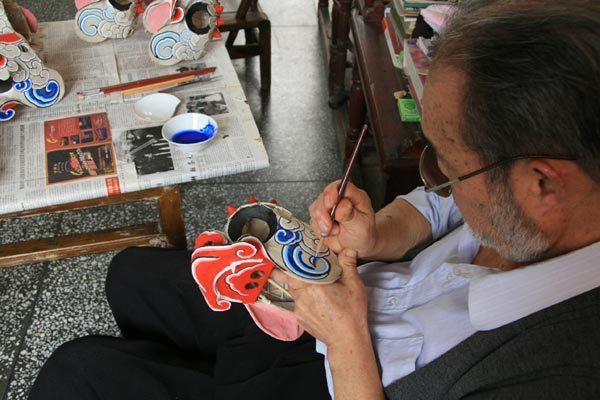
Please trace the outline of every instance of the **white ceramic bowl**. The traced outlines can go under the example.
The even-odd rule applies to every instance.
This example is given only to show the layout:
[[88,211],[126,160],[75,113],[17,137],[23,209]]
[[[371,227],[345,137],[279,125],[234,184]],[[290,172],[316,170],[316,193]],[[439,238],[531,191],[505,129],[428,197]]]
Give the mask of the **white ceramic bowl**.
[[[176,116],[168,120],[162,127],[162,136],[173,146],[189,154],[194,154],[204,150],[214,138],[217,134],[218,126],[215,120],[207,115],[199,113],[184,113]],[[203,140],[195,141],[193,136],[204,136]],[[189,132],[194,130],[195,135]]]
[[177,107],[181,101],[177,97],[166,93],[155,93],[146,96],[139,100],[134,105],[134,110],[137,116],[144,120],[155,122],[162,122],[166,121],[174,115]]

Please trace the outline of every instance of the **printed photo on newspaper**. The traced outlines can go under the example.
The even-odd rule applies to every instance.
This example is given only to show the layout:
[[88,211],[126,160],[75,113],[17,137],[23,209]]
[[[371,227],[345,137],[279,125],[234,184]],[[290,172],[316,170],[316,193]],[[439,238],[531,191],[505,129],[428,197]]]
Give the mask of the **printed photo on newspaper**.
[[48,121],[44,122],[44,139],[46,158],[46,176],[48,184],[77,180],[104,175],[116,174],[116,166],[109,122],[106,113],[93,114]]

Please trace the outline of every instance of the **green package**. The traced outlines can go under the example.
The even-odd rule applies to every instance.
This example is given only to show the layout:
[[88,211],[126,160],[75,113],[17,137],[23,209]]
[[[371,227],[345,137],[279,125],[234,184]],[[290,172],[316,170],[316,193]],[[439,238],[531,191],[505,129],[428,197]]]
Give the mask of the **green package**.
[[421,120],[418,109],[416,103],[414,99],[406,98],[401,98],[397,100],[397,104],[400,114],[402,122],[420,122]]

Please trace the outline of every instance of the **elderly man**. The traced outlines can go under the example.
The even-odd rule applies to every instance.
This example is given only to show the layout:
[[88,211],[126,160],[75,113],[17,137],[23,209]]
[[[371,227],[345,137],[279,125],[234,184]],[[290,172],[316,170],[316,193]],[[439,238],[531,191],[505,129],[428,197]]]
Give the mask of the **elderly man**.
[[[296,303],[295,313],[300,324],[317,339],[317,350],[325,360],[310,348],[314,343],[308,336],[294,343],[275,342],[256,332],[248,316],[234,310],[218,316],[205,312],[185,277],[189,266],[189,253],[134,249],[124,252],[112,263],[107,284],[109,302],[126,339],[84,338],[62,347],[51,357],[32,391],[32,398],[230,398],[296,398],[377,399],[381,398],[462,399],[579,399],[600,398],[600,118],[597,96],[600,85],[600,6],[596,0],[501,0],[466,2],[437,46],[424,97],[423,133],[429,143],[422,154],[420,167],[425,186],[399,198],[375,215],[366,194],[350,184],[332,219],[328,215],[337,199],[337,182],[328,186],[311,207],[312,222],[330,248],[337,252],[344,274],[332,285],[308,285],[275,272],[273,278],[288,285]],[[409,262],[386,262],[404,257],[408,249],[425,248]],[[378,260],[355,269],[357,259]]]

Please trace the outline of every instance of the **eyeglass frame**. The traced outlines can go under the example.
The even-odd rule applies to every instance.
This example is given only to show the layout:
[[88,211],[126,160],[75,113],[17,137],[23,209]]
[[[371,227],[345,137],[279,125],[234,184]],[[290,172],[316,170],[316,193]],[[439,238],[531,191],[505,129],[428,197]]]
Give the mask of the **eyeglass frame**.
[[[425,155],[428,150],[433,152],[437,166],[437,155],[433,147],[428,143],[422,150],[419,161],[419,175],[425,187],[425,192],[429,193],[433,192],[443,197],[449,197],[452,193],[452,186],[455,184],[510,162],[522,159],[551,159],[575,161],[578,158],[571,156],[535,154],[533,155],[521,155],[515,156],[495,162],[470,173],[458,177],[454,179],[449,178],[437,167],[441,174],[449,180],[447,182],[431,187],[424,176],[423,172]],[[438,192],[441,190],[449,187],[447,196]]]

